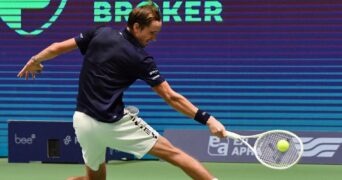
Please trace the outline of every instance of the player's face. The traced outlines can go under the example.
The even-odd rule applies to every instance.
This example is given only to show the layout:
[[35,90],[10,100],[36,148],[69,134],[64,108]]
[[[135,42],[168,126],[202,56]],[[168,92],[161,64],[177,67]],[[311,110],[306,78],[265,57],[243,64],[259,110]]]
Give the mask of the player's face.
[[157,36],[160,31],[162,26],[162,22],[160,21],[152,21],[150,25],[151,26],[144,27],[146,28],[141,29],[137,23],[134,28],[135,30],[135,36],[141,45],[145,47],[146,46],[150,43],[149,42],[156,40]]

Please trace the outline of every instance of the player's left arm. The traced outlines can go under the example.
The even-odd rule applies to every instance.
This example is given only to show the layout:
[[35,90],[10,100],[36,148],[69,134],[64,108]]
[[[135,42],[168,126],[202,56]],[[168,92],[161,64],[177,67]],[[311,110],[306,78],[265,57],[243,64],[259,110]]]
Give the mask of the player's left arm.
[[43,67],[42,62],[48,60],[52,59],[64,53],[68,52],[77,48],[78,47],[74,38],[70,38],[61,42],[57,42],[53,43],[41,51],[37,54],[31,57],[22,69],[18,74],[17,77],[24,77],[28,79],[30,75],[34,78],[35,78],[35,74],[41,71],[42,71]]
[[[186,98],[172,89],[166,80],[160,84],[153,87],[153,90],[167,102],[171,107],[193,119],[194,119],[195,116],[198,110],[198,108],[194,105]],[[210,117],[206,123],[211,133],[212,134],[219,137],[225,137],[225,132],[226,134],[225,128],[215,117],[211,116]]]

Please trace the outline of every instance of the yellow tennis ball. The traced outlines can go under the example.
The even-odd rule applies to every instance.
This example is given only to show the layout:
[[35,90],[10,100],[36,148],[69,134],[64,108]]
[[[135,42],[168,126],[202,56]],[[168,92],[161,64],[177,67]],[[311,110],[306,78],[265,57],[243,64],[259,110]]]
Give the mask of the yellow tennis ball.
[[285,152],[289,149],[289,145],[290,145],[288,141],[283,139],[281,141],[280,139],[277,143],[277,149],[281,152]]

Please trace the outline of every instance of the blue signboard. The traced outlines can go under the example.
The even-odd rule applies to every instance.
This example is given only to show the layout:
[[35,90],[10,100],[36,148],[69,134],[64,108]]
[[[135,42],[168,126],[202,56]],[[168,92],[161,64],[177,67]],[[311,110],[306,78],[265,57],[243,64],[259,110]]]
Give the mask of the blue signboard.
[[[75,135],[73,127],[71,122],[55,121],[57,122],[45,121],[8,121],[9,132],[8,137],[9,146],[8,161],[11,162],[28,162],[37,161],[51,163],[83,163],[83,160],[80,146]],[[113,149],[107,149],[106,160],[130,160],[135,159],[133,155],[117,151]]]
[[[239,140],[229,139],[222,139],[210,135],[208,131],[198,130],[165,130],[165,136],[176,146],[184,150],[201,161],[212,162],[258,162],[253,153],[248,147]],[[300,137],[303,142],[304,148],[303,154],[299,163],[308,164],[342,164],[342,132],[304,132],[296,131],[295,133]],[[261,131],[238,131],[236,132],[242,135],[253,135],[263,132]],[[249,143],[254,144],[253,139],[249,139]],[[189,142],[194,142],[190,144]]]

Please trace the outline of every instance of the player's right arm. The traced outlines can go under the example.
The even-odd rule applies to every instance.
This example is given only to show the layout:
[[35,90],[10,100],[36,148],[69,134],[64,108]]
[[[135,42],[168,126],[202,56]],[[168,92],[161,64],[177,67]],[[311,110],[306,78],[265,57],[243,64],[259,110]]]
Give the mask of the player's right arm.
[[68,52],[77,48],[78,47],[76,43],[75,38],[71,38],[61,42],[57,42],[50,45],[37,54],[31,57],[26,64],[18,74],[17,76],[21,78],[24,77],[28,79],[30,75],[34,78],[35,78],[35,74],[41,71],[42,71],[43,67],[42,62],[52,59],[64,53]]
[[[154,85],[153,90],[160,96],[172,107],[176,110],[184,114],[193,119],[194,119],[198,110],[198,108],[194,105],[186,98],[172,89],[168,82],[165,81],[155,86]],[[214,135],[222,138],[226,136],[226,132],[225,128],[215,117],[211,116],[210,116],[208,120],[205,123],[208,127],[212,135]]]

